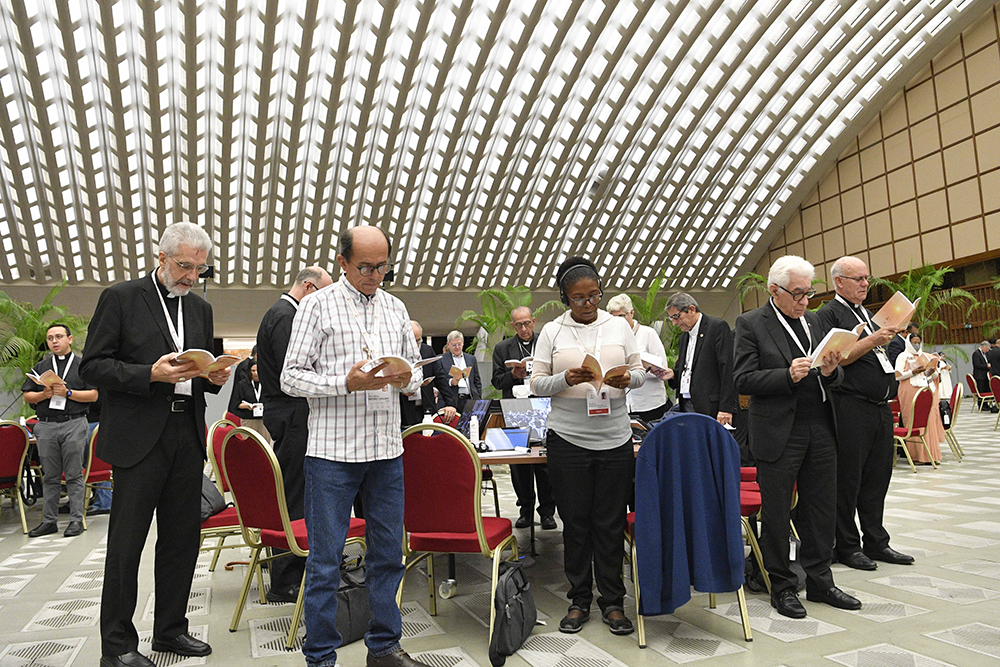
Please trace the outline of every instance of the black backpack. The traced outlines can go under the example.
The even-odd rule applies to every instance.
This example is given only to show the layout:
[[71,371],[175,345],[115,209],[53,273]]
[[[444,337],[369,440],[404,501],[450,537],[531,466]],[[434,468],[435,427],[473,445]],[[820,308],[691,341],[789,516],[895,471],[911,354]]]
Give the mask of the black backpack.
[[525,574],[521,563],[504,561],[500,565],[500,570],[495,597],[495,621],[489,649],[489,658],[493,667],[499,667],[505,664],[506,658],[520,648],[531,633],[537,619],[537,613],[529,582]]
[[227,508],[228,505],[215,483],[210,480],[207,475],[203,475],[202,485],[201,512],[201,521],[204,521]]

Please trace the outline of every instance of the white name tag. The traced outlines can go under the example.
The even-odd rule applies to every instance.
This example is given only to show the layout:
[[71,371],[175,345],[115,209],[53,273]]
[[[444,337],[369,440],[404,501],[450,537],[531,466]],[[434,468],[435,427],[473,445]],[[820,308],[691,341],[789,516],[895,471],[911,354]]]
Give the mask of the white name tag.
[[175,384],[174,394],[189,396],[193,395],[192,394],[192,390],[193,380],[186,380],[188,381],[180,382]]
[[533,365],[533,360],[530,360],[525,362],[525,368],[526,376],[529,377],[531,376]]
[[263,404],[259,403],[255,403],[253,406],[253,416],[256,418],[262,418],[264,410]]
[[49,401],[49,409],[54,410],[65,410],[67,401],[66,397],[53,395]]
[[588,416],[599,416],[610,415],[611,409],[610,396],[609,391],[605,388],[595,395],[588,395],[587,404]]
[[366,404],[369,411],[389,411],[391,407],[392,394],[389,385],[380,390],[372,390],[366,391]]
[[875,352],[878,359],[883,369],[886,373],[894,374],[895,371],[893,365],[889,361],[887,355],[883,352],[876,349]]

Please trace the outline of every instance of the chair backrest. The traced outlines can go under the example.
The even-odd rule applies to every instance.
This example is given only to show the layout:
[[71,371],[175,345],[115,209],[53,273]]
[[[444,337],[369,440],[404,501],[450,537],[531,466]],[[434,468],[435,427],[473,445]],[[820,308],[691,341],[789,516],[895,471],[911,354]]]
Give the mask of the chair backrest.
[[970,374],[966,374],[966,382],[970,389],[972,395],[978,398],[981,396],[976,383],[972,375]]
[[89,452],[84,471],[84,478],[85,482],[89,482],[92,474],[110,471],[112,470],[112,466],[98,457],[96,454],[96,442],[99,428],[99,424],[93,430],[89,439]]
[[217,486],[223,495],[230,490],[224,476],[221,471],[222,447],[225,438],[231,430],[237,426],[228,420],[224,419],[216,422],[210,427],[207,438],[208,448],[208,457],[212,467]]
[[[485,555],[490,554],[483,533],[480,489],[482,478],[481,462],[471,442],[455,429],[441,424],[417,424],[403,432],[403,458],[405,497],[404,504],[404,525],[406,531],[419,533],[430,532],[479,533],[481,546]],[[430,437],[422,434],[427,430],[434,431]]]
[[228,421],[237,426],[242,426],[241,418],[237,415],[229,411],[228,410],[222,419]]
[[30,437],[26,429],[16,422],[12,421],[0,421],[0,489],[20,488],[21,483],[24,460],[28,450]]
[[960,402],[962,393],[960,384],[954,384],[951,394],[949,398],[949,406],[953,414],[958,409]]
[[245,540],[249,544],[256,545],[260,543],[253,531],[262,529],[286,532],[290,544],[294,543],[288,513],[280,467],[271,447],[262,440],[260,435],[251,429],[233,426],[223,438],[221,459],[222,471],[233,498]]
[[1000,377],[989,375],[990,385],[990,389],[994,397],[1000,396]]
[[910,433],[916,430],[923,429],[927,427],[933,405],[933,393],[929,388],[925,387],[918,390],[912,400],[912,408],[910,423],[908,426]]
[[[452,428],[456,428],[459,422],[460,418],[460,414],[456,414],[448,424],[445,424]],[[442,414],[436,414],[433,419],[433,423],[444,424],[444,419]]]

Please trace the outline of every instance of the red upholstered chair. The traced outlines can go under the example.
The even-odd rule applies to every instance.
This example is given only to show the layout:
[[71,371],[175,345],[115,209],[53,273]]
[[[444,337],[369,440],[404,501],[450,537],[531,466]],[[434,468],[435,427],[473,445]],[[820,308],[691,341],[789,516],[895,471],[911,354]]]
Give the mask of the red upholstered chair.
[[[488,637],[492,637],[495,614],[494,599],[502,553],[509,547],[514,561],[518,558],[518,544],[509,519],[497,517],[483,517],[481,503],[482,468],[478,455],[469,440],[456,430],[440,424],[418,424],[403,431],[403,457],[405,493],[404,528],[408,534],[404,542],[404,555],[407,561],[404,577],[420,561],[426,559],[431,614],[436,616],[433,553],[478,553],[493,560],[490,592],[490,620]],[[401,603],[403,584],[402,580],[397,595],[397,604]],[[426,429],[435,432],[429,437],[422,434]]]
[[99,485],[110,484],[113,489],[113,473],[111,465],[100,459],[96,454],[96,442],[99,426],[93,430],[89,439],[89,452],[84,470],[85,490],[83,513],[83,527],[87,529],[86,516],[91,496],[95,488]]
[[[996,397],[1000,391],[1000,377],[990,375],[989,377],[990,381],[991,395]],[[998,425],[1000,425],[1000,412],[998,415],[994,428],[996,432]]]
[[10,498],[12,508],[16,502],[19,510],[23,533],[28,532],[21,491],[24,463],[29,446],[30,436],[27,430],[18,423],[13,421],[0,421],[0,511],[2,511],[2,498]]
[[[293,521],[289,519],[280,466],[271,448],[255,430],[236,426],[228,432],[223,440],[221,461],[224,478],[233,496],[244,540],[252,549],[251,559],[230,628],[231,633],[237,630],[253,577],[257,576],[261,602],[265,604],[265,593],[262,585],[261,564],[292,554],[301,557],[308,557],[308,535],[304,518]],[[286,641],[287,650],[293,648],[298,627],[302,617],[305,572]],[[351,518],[347,542],[364,544],[365,524],[363,520]],[[260,556],[265,548],[287,550],[276,556]]]
[[[495,517],[500,517],[500,513],[498,489],[493,472],[489,465],[482,465],[482,491],[485,493],[491,490],[494,498],[495,512]],[[459,415],[456,415],[447,426],[456,429],[459,421]],[[434,423],[444,423],[442,415],[439,414],[434,417]],[[486,425],[481,425],[481,430]]]
[[241,418],[233,413],[228,411],[223,418],[223,420],[230,422],[236,426],[241,426]]
[[972,410],[975,413],[977,406],[980,412],[981,412],[984,405],[995,401],[996,397],[992,390],[992,384],[991,387],[991,391],[983,393],[979,392],[978,385],[971,374],[966,374],[966,382],[969,387],[971,392],[975,399]]
[[917,472],[911,456],[906,446],[906,439],[913,437],[919,438],[924,447],[932,466],[936,469],[937,465],[934,461],[924,435],[930,416],[931,410],[936,408],[933,399],[933,393],[929,388],[923,387],[915,394],[912,400],[911,422],[908,426],[894,428],[893,436],[897,450],[901,448],[913,472]]
[[[242,541],[225,544],[226,539],[230,537],[241,537],[242,534],[235,507],[227,507],[222,511],[201,522],[199,551],[215,551],[209,570],[214,572],[222,550],[240,548],[247,545]],[[213,477],[217,487],[223,496],[230,491],[220,467],[222,445],[225,437],[236,425],[226,420],[219,420],[209,428],[207,438],[207,455],[213,471]],[[206,540],[217,540],[215,546],[204,546]]]
[[953,388],[952,394],[949,401],[951,410],[951,422],[950,426],[946,428],[945,434],[949,445],[960,460],[964,457],[964,451],[959,442],[955,433],[955,426],[963,397],[962,389],[960,384],[956,384]]

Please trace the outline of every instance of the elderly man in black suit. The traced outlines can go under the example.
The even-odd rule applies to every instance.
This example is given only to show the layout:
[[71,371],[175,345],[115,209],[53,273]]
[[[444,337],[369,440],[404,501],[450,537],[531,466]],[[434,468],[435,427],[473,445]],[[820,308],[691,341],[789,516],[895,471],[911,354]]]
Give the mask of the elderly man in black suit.
[[[992,393],[989,380],[990,372],[990,367],[989,356],[993,348],[990,341],[984,340],[980,344],[978,349],[972,353],[973,377],[978,391],[983,394],[988,394]],[[988,403],[991,412],[996,413],[1000,410],[997,406],[996,402]]]
[[995,376],[1000,377],[1000,338],[991,340],[992,345],[986,356],[989,363],[989,374]]
[[826,332],[817,316],[807,310],[808,301],[815,293],[810,284],[815,272],[811,264],[797,256],[781,256],[770,269],[767,286],[771,297],[765,305],[737,318],[734,373],[737,391],[750,396],[750,448],[757,461],[757,477],[761,494],[761,546],[764,564],[770,574],[771,603],[781,615],[793,618],[806,617],[806,611],[796,595],[797,577],[790,568],[789,520],[793,491],[797,483],[799,498],[796,521],[801,540],[800,562],[805,571],[807,599],[845,609],[861,609],[860,601],[835,587],[831,571],[835,526],[837,460],[834,418],[830,390],[844,380],[839,353],[827,354],[816,369],[811,358]]
[[[427,383],[411,394],[404,391],[400,392],[401,425],[403,429],[422,422],[424,415],[436,413],[436,408],[433,383]],[[411,325],[416,342],[420,349],[421,359],[429,359],[436,356],[432,347],[423,341],[423,332],[420,323],[415,320],[411,320]],[[422,369],[424,381],[434,378],[434,364],[427,364]]]
[[109,287],[102,293],[89,328],[81,370],[84,379],[99,389],[104,400],[96,454],[115,468],[114,502],[110,518],[101,611],[102,667],[153,667],[154,663],[138,652],[138,634],[132,620],[137,602],[139,561],[155,510],[158,519],[155,564],[155,601],[152,648],[185,656],[207,656],[212,647],[188,634],[187,607],[199,547],[202,472],[205,459],[205,392],[217,393],[230,377],[230,368],[200,378],[192,362],[175,364],[174,357],[184,349],[214,347],[212,306],[191,291],[205,269],[212,242],[206,232],[192,222],[169,225],[160,238],[157,269],[142,277]]
[[[464,336],[460,331],[454,330],[447,335],[446,347],[441,359],[436,362],[436,376],[435,383],[444,404],[443,413],[444,423],[450,423],[456,414],[462,412],[467,401],[480,399],[482,395],[482,382],[476,358],[471,354],[463,352]],[[453,368],[461,370],[466,377],[460,377],[458,373],[452,373]]]
[[715,418],[723,425],[731,425],[733,413],[738,409],[733,374],[733,341],[731,329],[724,320],[702,314],[694,298],[680,291],[669,298],[666,307],[668,317],[684,332],[679,339],[678,355],[669,384],[677,392],[679,409],[684,412],[695,412]]

